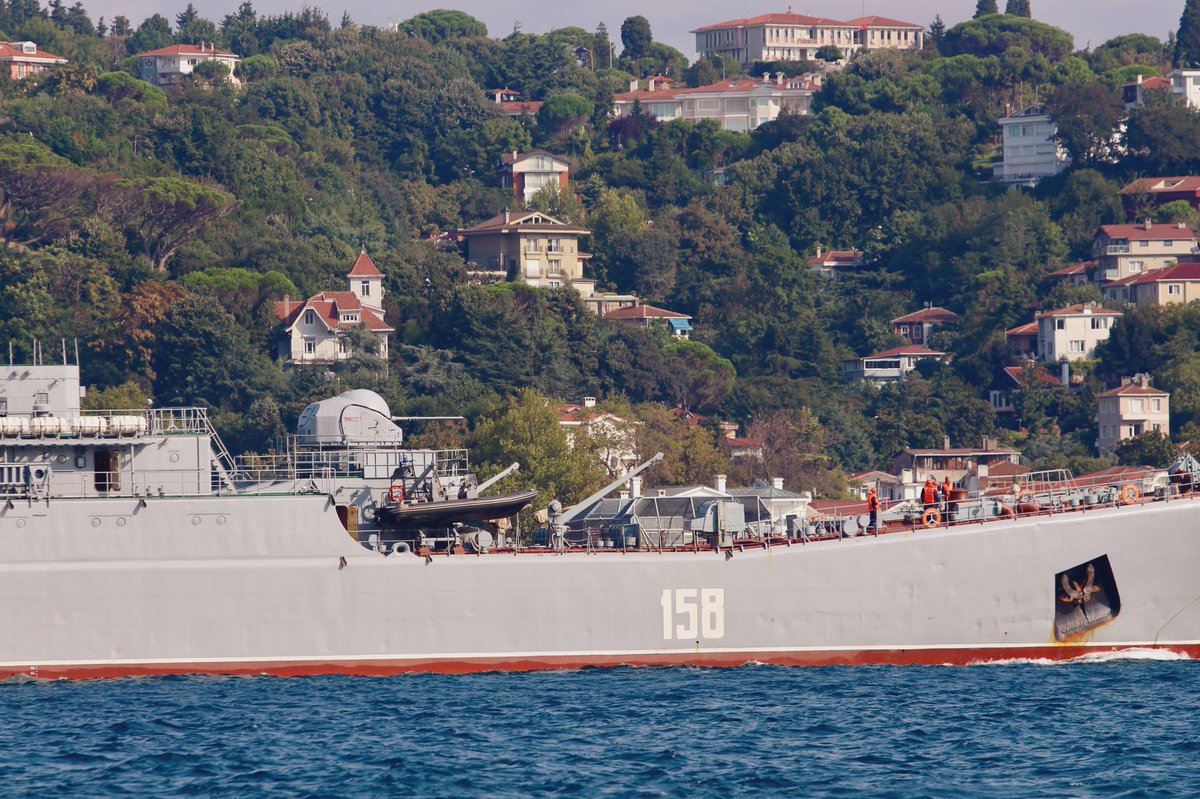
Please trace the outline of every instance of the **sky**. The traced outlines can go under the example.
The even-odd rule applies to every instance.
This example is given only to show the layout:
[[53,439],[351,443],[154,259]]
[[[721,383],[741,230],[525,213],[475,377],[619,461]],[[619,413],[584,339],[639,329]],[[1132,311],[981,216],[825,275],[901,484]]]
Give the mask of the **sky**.
[[[650,21],[655,40],[674,46],[691,60],[695,59],[694,38],[687,32],[697,27],[734,18],[788,10],[836,19],[849,19],[865,15],[879,15],[927,26],[938,13],[949,26],[972,16],[976,0],[789,0],[751,0],[745,3],[722,0],[608,0],[598,3],[555,0],[427,0],[420,2],[401,0],[382,4],[372,0],[314,0],[307,4],[321,7],[336,25],[347,10],[356,23],[382,26],[400,22],[430,8],[452,8],[464,11],[485,22],[491,36],[502,37],[510,33],[517,22],[524,32],[541,33],[570,24],[592,30],[603,20],[614,41],[619,41],[619,28],[625,17],[640,14]],[[1034,18],[1065,29],[1074,36],[1076,48],[1094,47],[1115,36],[1127,33],[1146,33],[1165,39],[1168,32],[1177,29],[1185,0],[1031,0]],[[155,12],[171,18],[186,6],[188,0],[83,0],[92,17],[126,15],[134,25]],[[235,9],[241,0],[193,0],[201,15],[216,22]],[[260,15],[300,9],[305,0],[252,0]],[[998,0],[1002,10],[1006,0]]]

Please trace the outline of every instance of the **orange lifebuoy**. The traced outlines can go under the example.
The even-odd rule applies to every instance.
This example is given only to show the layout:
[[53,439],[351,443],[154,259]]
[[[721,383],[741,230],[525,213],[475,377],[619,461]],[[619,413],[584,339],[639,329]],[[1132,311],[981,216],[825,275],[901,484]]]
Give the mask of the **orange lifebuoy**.
[[925,526],[930,527],[938,526],[941,522],[941,516],[940,511],[936,508],[929,508],[924,511],[922,519]]
[[1121,490],[1121,497],[1123,502],[1130,504],[1137,502],[1141,497],[1141,490],[1134,484],[1126,484]]
[[403,483],[393,483],[389,490],[388,497],[389,501],[396,504],[402,503],[405,498],[405,491]]

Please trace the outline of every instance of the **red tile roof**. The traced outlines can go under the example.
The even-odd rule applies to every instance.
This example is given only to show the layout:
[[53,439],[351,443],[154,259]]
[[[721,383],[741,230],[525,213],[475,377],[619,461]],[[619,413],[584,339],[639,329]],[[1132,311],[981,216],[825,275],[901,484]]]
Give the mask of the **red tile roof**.
[[722,440],[729,448],[758,448],[762,447],[763,443],[762,439],[754,438],[723,438]]
[[941,356],[946,354],[941,351],[936,351],[925,347],[912,345],[896,347],[879,353],[856,359],[862,360],[901,356]]
[[[1152,76],[1152,77],[1141,79],[1140,84],[1144,89],[1157,90],[1169,90],[1172,86],[1170,79],[1159,76]],[[1122,88],[1135,86],[1139,85],[1139,81],[1133,81],[1128,83],[1122,84]]]
[[[276,316],[289,328],[293,326],[304,310],[312,309],[329,329],[345,329],[363,324],[372,332],[390,332],[395,330],[388,326],[380,316],[370,309],[364,308],[356,295],[351,292],[323,292],[303,302],[292,303],[287,300],[275,303]],[[361,322],[342,322],[340,318],[343,312],[359,312]]]
[[1097,267],[1098,261],[1085,261],[1062,268],[1048,273],[1046,277],[1068,277],[1080,274],[1085,274],[1092,269]]
[[605,313],[603,318],[622,320],[659,318],[664,319],[692,319],[690,315],[678,313],[648,305],[636,305],[638,306],[618,308]]
[[672,92],[676,96],[694,94],[733,94],[767,90],[784,92],[815,91],[821,88],[815,82],[805,80],[795,86],[797,78],[785,78],[781,85],[772,80],[765,82],[760,79],[748,78],[736,78],[701,87],[679,90]]
[[1165,192],[1195,192],[1200,193],[1200,176],[1170,176],[1166,177],[1149,177],[1137,179],[1120,190],[1119,194],[1131,194]]
[[819,18],[790,12],[788,13],[771,13],[748,18],[736,19],[704,26],[694,29],[690,33],[697,33],[733,27],[746,27],[762,25],[784,25],[813,26],[818,25],[841,26],[850,27],[849,23],[842,22],[826,18]]
[[1038,333],[1038,325],[1036,321],[1031,322],[1006,330],[1005,333],[1006,337],[1022,336],[1029,335],[1036,336]]
[[1148,226],[1141,224],[1125,224],[1123,225],[1105,225],[1100,227],[1100,232],[1110,240],[1125,239],[1133,241],[1152,241],[1196,239],[1197,235],[1195,230],[1185,224],[1182,228],[1177,224],[1152,224]]
[[615,102],[656,101],[675,100],[680,92],[668,87],[664,89],[657,89],[653,91],[640,89],[639,90],[620,93],[612,95]]
[[851,265],[857,265],[861,263],[864,255],[863,251],[853,250],[830,250],[820,255],[814,256],[808,259],[808,266],[828,266],[844,264]]
[[220,56],[240,58],[236,53],[190,44],[177,44],[141,53],[136,57],[163,56],[201,55],[212,56]]
[[925,308],[920,310],[892,320],[893,324],[901,323],[924,322],[955,324],[961,320],[960,316],[944,308],[934,306]]
[[[590,231],[584,228],[560,222],[546,214],[535,211],[510,213],[507,222],[503,213],[470,227],[461,229],[459,233],[465,235],[485,233],[504,233],[528,231],[533,232],[547,232],[567,234],[589,235]],[[536,222],[531,221],[536,217],[542,221]]]
[[1128,284],[1145,284],[1169,281],[1200,281],[1200,263],[1189,262],[1151,271],[1147,273],[1141,274],[1127,280]]
[[988,465],[988,477],[1014,476],[1026,474],[1031,472],[1031,468],[1007,461],[1003,461],[998,463]]
[[[1025,385],[1024,378],[1024,368],[1020,366],[1004,367],[1004,372],[1019,386],[1023,387]],[[1055,386],[1061,385],[1061,381],[1056,377],[1048,372],[1044,367],[1038,367],[1040,381],[1048,385]]]
[[689,426],[695,427],[699,425],[704,421],[706,417],[696,413],[689,411],[677,406],[669,411],[677,420],[685,423]]
[[1123,316],[1123,312],[1108,310],[1101,307],[1081,304],[1075,304],[1064,308],[1036,313],[1036,318],[1064,316],[1078,316],[1083,315],[1106,316]]
[[364,249],[356,260],[347,277],[383,277],[382,273],[376,266]]
[[607,417],[623,422],[630,423],[633,421],[612,413],[572,403],[559,406],[558,413],[559,423],[568,423],[585,424]]
[[865,16],[849,20],[847,24],[854,25],[860,27],[888,27],[895,28],[897,27],[921,30],[924,26],[879,16]]
[[66,58],[37,49],[32,53],[26,53],[20,48],[21,42],[0,42],[0,61],[51,61],[57,63],[68,63]]
[[1169,396],[1169,392],[1140,385],[1136,383],[1129,383],[1100,393],[1097,397],[1130,396]]
[[536,115],[543,105],[543,101],[504,101],[499,104],[505,113],[510,116],[520,116],[526,114],[531,116]]

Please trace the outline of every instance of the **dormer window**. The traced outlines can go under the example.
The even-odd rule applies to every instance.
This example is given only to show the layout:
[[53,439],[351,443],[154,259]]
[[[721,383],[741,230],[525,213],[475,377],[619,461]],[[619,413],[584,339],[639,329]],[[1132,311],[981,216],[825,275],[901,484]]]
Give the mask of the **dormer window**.
[[369,280],[362,280],[360,284],[360,291],[362,296],[366,297],[371,295],[371,284]]
[[311,309],[305,310],[304,318],[304,322],[306,325],[310,325],[314,324],[315,320],[315,312]]
[[342,322],[347,323],[357,323],[359,320],[359,313],[346,313],[342,315]]

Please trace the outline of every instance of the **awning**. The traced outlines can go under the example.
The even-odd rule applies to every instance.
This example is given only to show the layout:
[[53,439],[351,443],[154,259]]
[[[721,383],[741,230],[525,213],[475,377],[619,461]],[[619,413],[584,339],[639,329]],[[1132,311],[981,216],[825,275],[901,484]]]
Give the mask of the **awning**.
[[689,332],[693,329],[689,320],[683,319],[669,319],[668,322],[670,329],[674,332]]

